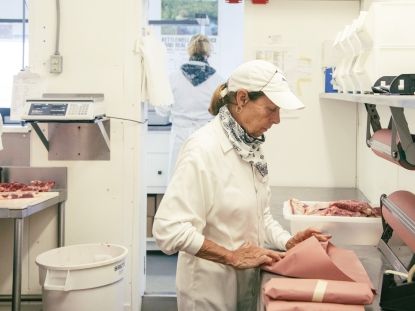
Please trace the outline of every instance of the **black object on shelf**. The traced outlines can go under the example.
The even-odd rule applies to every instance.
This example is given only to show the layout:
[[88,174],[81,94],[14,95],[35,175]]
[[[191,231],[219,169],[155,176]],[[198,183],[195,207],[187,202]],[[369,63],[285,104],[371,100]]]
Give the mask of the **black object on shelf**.
[[378,79],[372,87],[372,91],[375,93],[385,94],[404,95],[415,95],[415,74],[401,74],[397,76],[384,76]]
[[393,274],[386,274],[386,272],[383,276],[383,280],[380,301],[380,305],[383,311],[410,311],[414,310],[415,302],[415,282],[409,283],[403,281],[400,285],[396,282]]
[[392,94],[407,95],[415,95],[415,74],[402,74],[400,75],[399,75],[391,82],[390,87],[390,93]]

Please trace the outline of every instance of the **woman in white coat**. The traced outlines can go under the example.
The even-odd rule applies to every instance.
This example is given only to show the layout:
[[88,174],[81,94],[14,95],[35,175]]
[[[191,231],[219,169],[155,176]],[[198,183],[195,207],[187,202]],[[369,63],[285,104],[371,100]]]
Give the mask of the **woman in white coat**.
[[199,34],[192,37],[188,45],[187,50],[190,57],[188,62],[182,65],[178,71],[171,74],[170,81],[174,98],[174,103],[170,106],[166,108],[156,108],[157,113],[163,116],[169,116],[172,124],[170,140],[168,178],[170,179],[172,175],[180,148],[186,139],[196,130],[204,125],[212,119],[212,115],[208,111],[211,98],[214,91],[223,81],[214,68],[209,65],[208,60],[212,50],[210,41],[208,37]]
[[255,310],[260,289],[259,267],[280,260],[285,253],[265,248],[265,244],[277,250],[286,250],[312,235],[325,242],[329,237],[314,229],[308,229],[292,236],[273,218],[270,212],[270,191],[267,166],[261,146],[265,139],[264,134],[271,126],[280,122],[279,109],[298,109],[304,106],[289,89],[285,78],[273,64],[264,61],[256,60],[241,65],[233,73],[226,84],[221,85],[214,94],[209,111],[216,116],[212,121],[194,133],[186,142],[181,151],[174,174],[155,216],[153,234],[161,250],[169,255],[179,251],[176,279],[178,309],[182,311],[203,310],[233,311],[237,310],[248,311]]

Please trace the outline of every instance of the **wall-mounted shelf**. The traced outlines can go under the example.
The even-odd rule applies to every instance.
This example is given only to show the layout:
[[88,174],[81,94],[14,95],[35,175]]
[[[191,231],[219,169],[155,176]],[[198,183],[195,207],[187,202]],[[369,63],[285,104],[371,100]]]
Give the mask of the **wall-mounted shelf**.
[[334,93],[321,93],[319,96],[320,99],[334,100],[351,102],[364,104],[368,103],[376,105],[380,105],[392,107],[409,108],[415,108],[415,95],[385,95],[363,94],[356,94]]

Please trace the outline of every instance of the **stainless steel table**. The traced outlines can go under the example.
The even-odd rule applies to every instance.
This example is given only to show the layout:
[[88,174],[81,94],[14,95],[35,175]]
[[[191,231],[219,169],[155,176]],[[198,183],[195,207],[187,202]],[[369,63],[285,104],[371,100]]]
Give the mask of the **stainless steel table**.
[[[387,262],[383,255],[379,251],[376,246],[361,246],[349,245],[347,246],[338,246],[343,248],[353,250],[359,258],[368,274],[373,285],[377,290],[377,294],[375,295],[374,300],[371,305],[365,305],[365,311],[380,311],[381,309],[379,305],[383,271],[392,268]],[[262,272],[261,287],[272,277],[279,277],[266,271]],[[265,310],[262,300],[262,295],[261,298],[259,310],[261,311]]]
[[[328,201],[344,199],[367,200],[362,192],[355,188],[323,188],[301,187],[272,187],[271,210],[273,217],[281,223],[285,228],[289,229],[289,222],[282,216],[282,202],[293,197],[303,200],[314,201]],[[392,268],[388,263],[386,259],[377,248],[376,246],[348,245],[335,245],[340,247],[353,250],[359,258],[367,272],[374,286],[377,290],[377,293],[372,304],[364,307],[366,311],[376,311],[381,310],[379,305],[383,271]],[[270,277],[276,276],[266,272],[262,272],[262,284],[267,281]],[[258,307],[262,311],[264,310],[261,300]]]
[[0,218],[10,218],[14,219],[14,230],[13,263],[13,272],[12,295],[11,299],[12,301],[12,311],[20,311],[21,307],[21,290],[22,268],[22,253],[23,231],[23,219],[52,206],[57,206],[58,214],[58,247],[64,246],[64,202],[66,201],[67,195],[66,190],[58,190],[54,189],[54,192],[59,192],[58,196],[53,197],[37,203],[20,208],[12,207],[0,207]]

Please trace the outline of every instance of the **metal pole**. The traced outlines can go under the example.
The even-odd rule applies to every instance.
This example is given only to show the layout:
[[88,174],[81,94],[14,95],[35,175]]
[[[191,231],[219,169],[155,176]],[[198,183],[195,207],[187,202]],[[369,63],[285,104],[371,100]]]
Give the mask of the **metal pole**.
[[64,246],[65,242],[65,204],[66,203],[62,202],[58,204],[58,247],[60,247]]
[[22,274],[21,276],[22,268],[22,252],[23,230],[23,218],[15,218],[14,223],[14,242],[13,265],[13,273],[12,296],[12,311],[20,311],[21,293],[21,282]]

